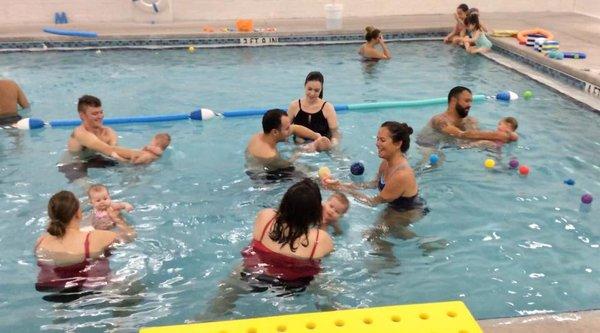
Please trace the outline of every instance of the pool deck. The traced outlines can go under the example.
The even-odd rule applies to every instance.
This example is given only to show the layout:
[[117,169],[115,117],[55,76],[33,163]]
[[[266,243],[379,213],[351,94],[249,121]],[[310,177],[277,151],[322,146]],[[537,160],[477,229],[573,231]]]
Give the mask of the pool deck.
[[[343,30],[325,31],[325,19],[284,19],[258,20],[254,22],[255,28],[277,27],[277,33],[250,33],[220,32],[221,28],[234,26],[234,21],[212,21],[180,22],[153,24],[129,23],[103,23],[87,24],[8,26],[0,24],[0,41],[31,40],[41,41],[48,40],[68,40],[72,38],[50,35],[42,32],[42,28],[49,27],[90,31],[96,31],[101,38],[109,39],[159,37],[235,37],[261,34],[272,35],[360,33],[366,25],[373,25],[385,31],[450,31],[453,19],[448,15],[393,16],[370,18],[344,18]],[[556,40],[560,41],[560,49],[566,51],[578,51],[587,53],[587,59],[574,59],[554,60],[548,58],[528,47],[519,45],[515,38],[491,38],[496,45],[535,61],[600,87],[600,19],[574,13],[488,13],[482,12],[482,21],[489,29],[516,30],[540,27],[553,32]],[[485,332],[501,333],[506,332],[550,333],[557,332],[600,332],[600,311],[577,312],[484,320],[478,321]],[[204,26],[212,27],[218,32],[210,33],[201,32]],[[600,96],[590,97],[600,101]]]
[[480,320],[478,323],[485,333],[549,333],[600,332],[600,310],[573,312],[556,314],[536,315],[521,317]]
[[[161,23],[154,24],[144,23],[104,23],[45,25],[8,26],[0,24],[0,41],[29,40],[68,40],[73,38],[47,34],[41,31],[43,27],[50,27],[98,32],[100,38],[115,39],[121,38],[168,37],[197,37],[201,36],[220,37],[244,36],[262,34],[268,35],[273,34],[280,35],[311,34],[360,33],[366,25],[374,25],[385,31],[450,31],[453,19],[448,15],[389,16],[370,18],[360,18],[352,17],[344,18],[342,30],[325,31],[325,19],[281,19],[259,20],[254,22],[255,28],[277,27],[277,33],[250,33],[220,32],[221,28],[236,26],[234,21],[204,21]],[[587,53],[587,59],[570,59],[558,60],[550,59],[528,47],[519,45],[515,38],[491,38],[496,45],[540,63],[600,87],[600,42],[600,19],[575,13],[488,13],[482,12],[482,21],[490,30],[497,29],[517,30],[538,27],[544,28],[554,33],[556,40],[560,41],[560,49],[567,51],[579,51]],[[211,33],[201,32],[206,25],[214,28],[215,32]]]

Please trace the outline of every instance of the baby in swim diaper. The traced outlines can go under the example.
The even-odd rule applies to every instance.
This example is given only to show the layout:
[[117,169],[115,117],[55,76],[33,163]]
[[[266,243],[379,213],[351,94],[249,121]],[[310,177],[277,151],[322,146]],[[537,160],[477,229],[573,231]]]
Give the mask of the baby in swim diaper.
[[498,123],[497,128],[494,132],[498,134],[502,139],[497,140],[493,141],[487,140],[479,140],[474,142],[470,144],[462,145],[464,147],[470,147],[491,148],[489,149],[499,148],[505,143],[517,141],[519,137],[516,131],[518,127],[518,121],[513,117],[503,117]]
[[497,126],[497,132],[501,132],[506,133],[508,140],[507,139],[508,142],[517,141],[518,139],[518,135],[516,131],[518,127],[518,121],[513,117],[503,117],[499,122]]
[[301,150],[305,152],[318,152],[330,150],[332,146],[331,140],[324,136],[322,136],[317,139],[309,143],[301,145]]
[[350,203],[345,194],[339,192],[335,192],[322,204],[323,208],[322,222],[320,226],[320,229],[327,231],[328,227],[332,226],[334,230],[334,234],[341,234],[342,230],[339,225],[339,221],[344,215],[348,211]]
[[95,229],[105,230],[109,230],[121,223],[125,223],[121,215],[121,211],[125,210],[129,212],[133,210],[133,206],[126,202],[113,202],[110,197],[108,189],[103,185],[97,184],[91,186],[88,190],[88,195],[90,203],[93,207],[90,218],[92,227]]
[[157,133],[153,138],[149,145],[142,148],[142,153],[139,155],[131,159],[131,163],[136,164],[145,164],[150,163],[158,159],[163,154],[165,149],[170,145],[171,139],[170,135],[167,133]]

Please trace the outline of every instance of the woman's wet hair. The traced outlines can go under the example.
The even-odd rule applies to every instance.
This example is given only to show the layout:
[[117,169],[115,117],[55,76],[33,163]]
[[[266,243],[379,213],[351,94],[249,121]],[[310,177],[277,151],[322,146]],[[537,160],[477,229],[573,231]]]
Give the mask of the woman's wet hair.
[[315,71],[311,71],[307,76],[305,80],[305,86],[308,82],[313,81],[317,81],[321,83],[321,90],[319,96],[319,98],[323,99],[324,83],[324,77],[321,72]]
[[465,20],[465,23],[467,26],[472,24],[475,26],[475,30],[481,30],[481,26],[479,20],[479,15],[476,13],[472,13],[467,16]]
[[294,246],[295,241],[305,235],[305,240],[300,244],[305,247],[309,245],[308,240],[308,233],[311,227],[318,225],[322,218],[322,199],[319,187],[314,181],[308,178],[304,178],[303,180],[293,185],[287,190],[282,199],[276,215],[273,228],[269,235],[272,240],[280,244],[282,248],[286,245],[290,246],[290,251],[295,252],[298,246]]
[[367,26],[365,29],[366,33],[365,35],[365,39],[368,41],[379,38],[381,31],[372,26]]
[[48,214],[50,221],[47,230],[49,234],[60,238],[65,235],[67,226],[78,211],[80,206],[79,201],[71,191],[60,191],[52,196],[48,204]]
[[396,143],[401,141],[402,143],[400,148],[401,152],[405,153],[409,149],[410,145],[410,136],[413,132],[413,128],[405,123],[401,123],[394,121],[386,121],[380,126],[386,128],[390,131],[391,137],[393,142]]

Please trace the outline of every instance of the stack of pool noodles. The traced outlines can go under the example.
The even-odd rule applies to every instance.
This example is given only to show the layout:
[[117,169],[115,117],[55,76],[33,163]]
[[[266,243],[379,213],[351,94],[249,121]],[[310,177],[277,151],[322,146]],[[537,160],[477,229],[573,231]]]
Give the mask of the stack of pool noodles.
[[535,51],[541,52],[541,48],[543,44],[547,39],[543,37],[539,38],[536,38],[534,42],[534,47],[533,45]]
[[552,51],[557,51],[559,48],[559,42],[557,41],[550,40],[546,40],[542,42],[541,45],[536,45],[537,49],[535,49],[539,52],[544,52],[544,53]]
[[584,59],[586,58],[586,54],[582,52],[561,52],[557,50],[552,50],[554,51],[549,51],[547,54],[550,58],[554,59],[561,60],[565,58],[578,59]]
[[526,45],[529,46],[533,46],[535,45],[535,41],[536,39],[545,37],[544,35],[538,34],[529,34],[531,35],[527,35]]

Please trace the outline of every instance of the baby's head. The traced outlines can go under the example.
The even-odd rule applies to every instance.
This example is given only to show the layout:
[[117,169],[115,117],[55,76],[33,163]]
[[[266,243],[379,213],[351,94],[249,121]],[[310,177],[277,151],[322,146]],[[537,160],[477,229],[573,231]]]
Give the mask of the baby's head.
[[336,222],[348,211],[350,203],[347,197],[342,193],[338,192],[334,192],[323,204],[323,216],[324,222],[331,223]]
[[167,133],[157,133],[152,140],[151,145],[154,145],[159,147],[164,150],[168,147],[171,141],[171,136]]
[[469,29],[470,30],[472,31],[481,30],[481,26],[480,24],[478,12],[475,12],[468,15],[465,20],[465,23]]
[[468,5],[464,4],[461,4],[457,7],[456,12],[457,15],[460,20],[464,21],[467,15],[467,13],[469,9]]
[[498,131],[507,132],[514,132],[517,130],[518,126],[518,121],[513,117],[503,117],[499,122],[497,128]]
[[107,188],[103,185],[99,184],[96,184],[91,186],[88,190],[88,195],[90,203],[95,210],[105,210],[109,208],[112,204],[110,196]]

